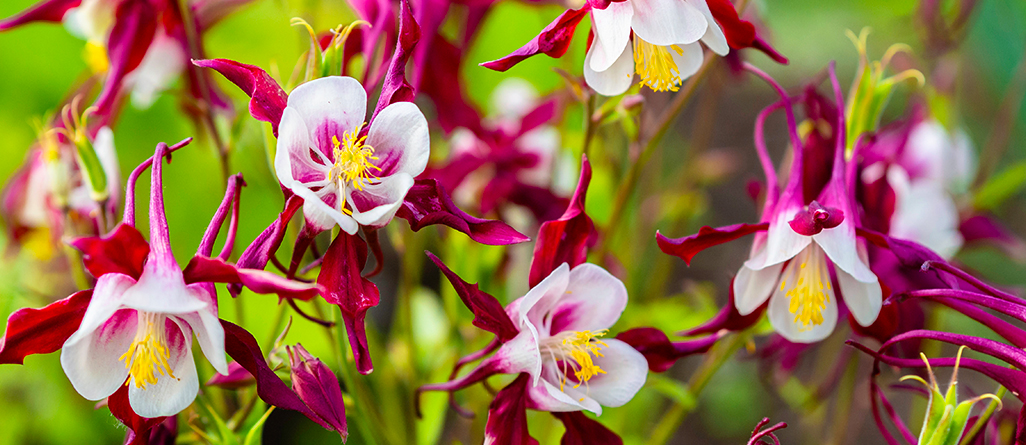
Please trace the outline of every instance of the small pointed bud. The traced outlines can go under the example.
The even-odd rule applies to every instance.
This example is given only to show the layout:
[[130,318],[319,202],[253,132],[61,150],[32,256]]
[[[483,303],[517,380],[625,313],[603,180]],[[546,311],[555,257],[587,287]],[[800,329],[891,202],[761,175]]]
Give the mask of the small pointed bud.
[[342,436],[344,442],[348,434],[343,397],[337,377],[328,366],[305,350],[301,345],[287,348],[290,360],[292,387],[306,405],[326,423]]

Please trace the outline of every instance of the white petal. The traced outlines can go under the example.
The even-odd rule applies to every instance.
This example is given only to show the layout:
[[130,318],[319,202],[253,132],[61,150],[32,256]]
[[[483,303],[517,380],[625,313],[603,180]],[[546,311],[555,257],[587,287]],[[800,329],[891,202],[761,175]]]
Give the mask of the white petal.
[[676,45],[676,47],[681,49],[682,53],[678,53],[674,48],[669,48],[670,54],[678,69],[679,76],[682,80],[688,78],[696,73],[700,68],[702,64],[704,56],[703,51],[700,44],[696,43],[688,44]]
[[386,107],[375,117],[369,129],[366,144],[374,148],[378,160],[373,163],[382,170],[376,175],[383,177],[399,173],[406,173],[415,178],[425,170],[430,154],[430,139],[428,125],[425,117],[416,105],[410,102],[397,102]]
[[130,73],[125,80],[126,84],[132,85],[131,99],[133,106],[139,109],[147,109],[155,102],[159,94],[168,89],[171,85],[185,69],[188,58],[179,41],[166,35],[162,32],[158,32],[150,45],[138,67]]
[[665,46],[669,45],[696,42],[705,34],[708,26],[707,22],[701,11],[683,0],[631,0],[634,10],[634,15],[632,19],[632,27],[636,35],[652,44]]
[[876,282],[877,277],[863,262],[859,257],[857,247],[854,228],[846,215],[845,219],[839,226],[829,229],[825,229],[812,237],[836,266],[853,276],[857,280],[865,283]]
[[352,77],[330,76],[313,80],[300,85],[290,93],[287,102],[287,108],[293,108],[298,112],[308,129],[314,131],[327,121],[333,123],[335,128],[340,128],[348,131],[365,122],[367,99],[366,93],[361,83]]
[[874,323],[881,309],[882,303],[882,290],[878,281],[867,283],[856,280],[852,276],[836,267],[836,273],[840,290],[847,306],[858,323],[863,326],[869,326]]
[[343,213],[339,210],[328,206],[319,196],[304,185],[294,181],[290,184],[285,184],[297,195],[304,199],[304,214],[308,219],[312,219],[329,228],[332,226],[331,221],[339,225],[341,229],[350,234],[355,234],[358,228],[358,223],[350,216]]
[[648,372],[648,362],[642,354],[629,345],[619,340],[611,339],[603,341],[609,346],[601,350],[603,357],[594,357],[594,363],[607,373],[600,374],[589,380],[586,393],[604,407],[619,407],[630,401],[645,383]]
[[542,372],[543,378],[536,384],[528,387],[529,396],[536,409],[551,412],[569,412],[585,410],[590,411],[601,416],[602,408],[599,403],[587,395],[583,386],[577,389],[572,388],[575,384],[571,382],[560,383],[562,372],[554,362],[547,362]]
[[129,348],[136,334],[137,322],[136,310],[120,310],[98,328],[75,340],[69,339],[62,347],[60,358],[61,364],[69,380],[78,393],[88,400],[101,400],[111,395],[124,384],[128,376],[128,370],[120,358]]
[[536,332],[530,329],[524,329],[517,336],[503,344],[492,357],[497,360],[502,373],[509,374],[516,374],[527,371],[535,379],[533,384],[537,384],[542,368],[542,364]]
[[706,0],[685,0],[691,5],[701,12],[705,18],[708,24],[707,30],[700,40],[714,52],[722,56],[728,54],[730,48],[724,34],[712,14]]
[[116,273],[104,274],[98,279],[91,298],[78,329],[65,343],[74,343],[90,335],[113,316],[116,311],[121,308],[125,292],[137,282],[127,275]]
[[631,22],[633,15],[633,8],[630,1],[610,3],[606,10],[592,9],[591,14],[593,24],[592,29],[595,36],[590,54],[592,55],[589,65],[594,71],[605,71],[615,62],[629,43],[631,32]]
[[145,266],[142,274],[137,283],[125,290],[122,302],[123,306],[141,311],[162,314],[181,314],[192,313],[207,308],[209,304],[206,298],[186,286],[182,275],[182,271],[176,268],[161,268],[156,261],[148,261]]
[[[830,291],[830,297],[821,313],[823,317],[823,323],[818,325],[813,324],[808,326],[803,325],[789,309],[790,299],[780,287],[776,287],[774,292],[770,299],[768,310],[769,320],[775,331],[789,341],[797,343],[813,343],[824,339],[830,335],[836,325],[838,314],[836,298]],[[783,277],[792,277],[793,269],[799,266],[799,261],[791,261],[783,273]]]
[[413,176],[404,172],[399,173],[383,179],[380,183],[364,186],[362,192],[351,189],[347,190],[349,202],[353,210],[352,218],[362,225],[376,227],[384,226],[392,219],[398,209],[402,204],[408,192],[414,183]]
[[773,292],[779,278],[784,263],[779,263],[759,270],[754,270],[742,265],[733,281],[733,288],[736,310],[742,315],[747,315],[753,312],[767,300]]
[[635,68],[633,57],[633,50],[631,45],[626,45],[623,52],[609,68],[603,71],[596,71],[591,68],[590,58],[595,50],[594,45],[587,53],[584,66],[584,75],[587,85],[603,96],[614,96],[622,94],[628,90],[633,80]]
[[520,328],[533,327],[539,331],[539,340],[550,336],[550,326],[551,320],[546,316],[555,303],[559,300],[567,289],[570,273],[570,269],[566,262],[559,266],[548,276],[531,289],[525,296],[518,300],[518,312],[520,316]]
[[[292,108],[286,108],[283,112],[279,127],[274,164],[275,172],[280,182],[287,185],[297,181],[302,182],[308,182],[325,179],[332,165],[314,145],[310,138],[310,131],[297,111]],[[316,161],[312,156],[317,156]]]
[[551,330],[555,332],[597,330],[607,329],[613,326],[627,306],[628,298],[627,289],[620,280],[601,267],[590,263],[584,263],[575,267],[570,271],[568,284],[564,293],[558,297],[550,312],[549,321]]
[[915,241],[929,248],[945,259],[951,258],[959,249],[965,240],[959,230],[960,218],[957,206],[942,184],[928,180],[922,180],[909,185],[905,171],[895,166],[888,170],[888,180],[896,194],[896,208],[892,216],[889,234],[894,237]]
[[759,270],[791,259],[812,242],[812,238],[797,233],[790,227],[789,222],[799,209],[793,208],[778,213],[775,219],[771,221],[766,240],[766,247],[760,254],[746,261],[745,266],[754,270]]
[[171,317],[172,325],[178,327],[178,331],[171,329],[167,332],[170,352],[171,356],[169,362],[174,377],[159,375],[156,383],[140,388],[133,384],[129,384],[129,403],[133,410],[141,416],[150,418],[173,415],[182,411],[194,401],[198,392],[199,386],[197,373],[191,350],[192,333],[187,324]]
[[[177,316],[187,322],[194,333],[202,351],[216,371],[223,375],[228,375],[228,370],[225,352],[225,334],[217,314],[216,304],[212,304],[206,309],[190,314],[184,314]],[[209,283],[196,283],[188,286],[193,287],[207,286],[214,287]]]

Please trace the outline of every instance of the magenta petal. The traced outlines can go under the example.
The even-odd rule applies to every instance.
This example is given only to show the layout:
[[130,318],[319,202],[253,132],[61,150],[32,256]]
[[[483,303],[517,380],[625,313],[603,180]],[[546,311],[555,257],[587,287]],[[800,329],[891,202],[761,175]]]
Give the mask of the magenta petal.
[[373,369],[365,331],[365,322],[366,310],[379,304],[379,292],[376,285],[361,275],[368,256],[366,243],[358,236],[340,232],[328,249],[324,256],[317,282],[324,287],[325,291],[323,295],[326,301],[339,307],[343,317],[358,370],[363,374],[369,374]]
[[334,431],[338,432],[344,442],[348,435],[344,401],[338,379],[331,369],[309,353],[298,343],[294,348],[288,348],[290,362],[292,387],[307,406],[323,420],[332,426]]
[[129,224],[119,223],[113,231],[101,237],[90,237],[78,238],[68,241],[70,245],[81,252],[85,268],[96,278],[108,273],[122,273],[138,280],[142,272],[144,263],[150,252],[150,246],[139,231]]
[[214,386],[227,389],[237,389],[250,386],[256,383],[256,380],[252,373],[241,366],[236,360],[228,364],[228,375],[216,374],[206,382],[206,386]]
[[244,329],[232,323],[220,320],[225,332],[225,352],[244,368],[255,376],[257,383],[257,393],[264,402],[277,407],[297,411],[303,414],[326,429],[334,430],[332,425],[326,423],[309,408],[296,393],[283,382],[267,364],[264,356],[253,336]]
[[806,208],[796,213],[794,218],[789,223],[790,226],[796,233],[807,236],[812,236],[821,232],[822,230],[837,227],[844,219],[844,213],[840,209],[821,206],[818,202],[814,201]]
[[226,59],[209,59],[205,60],[193,60],[194,64],[201,67],[212,68],[236,85],[251,98],[249,105],[250,114],[257,120],[271,123],[274,135],[277,136],[278,125],[281,119],[283,111],[286,106],[288,96],[275,80],[268,75],[263,69],[253,65],[249,65]]
[[12,29],[25,24],[38,21],[53,22],[61,22],[65,14],[72,8],[79,6],[82,0],[44,0],[32,6],[18,14],[7,19],[0,20],[0,32]]
[[262,294],[276,294],[283,298],[297,299],[304,301],[312,299],[322,291],[318,285],[293,281],[263,270],[240,268],[222,260],[199,256],[194,256],[183,272],[186,284],[201,282],[213,282],[237,284],[241,284],[253,291]]
[[479,134],[484,131],[481,124],[482,120],[479,110],[467,99],[463,86],[465,82],[460,71],[460,66],[464,56],[461,49],[439,36],[435,36],[431,51],[430,57],[426,57],[424,71],[431,74],[423,77],[419,85],[421,93],[428,96],[435,105],[438,123],[447,134],[459,127],[467,128],[475,134]]
[[585,201],[591,177],[591,168],[586,156],[583,156],[580,179],[569,206],[559,219],[541,224],[533,255],[529,277],[529,286],[534,287],[564,262],[572,268],[586,261],[588,247],[594,244],[597,234],[592,220],[585,212]]
[[178,429],[177,416],[166,417],[161,423],[152,427],[147,435],[145,442],[138,437],[133,430],[129,429],[126,432],[126,436],[123,443],[126,445],[138,443],[148,445],[175,445],[178,434]]
[[660,249],[665,253],[681,258],[689,265],[694,256],[705,249],[734,240],[750,234],[768,229],[770,223],[764,222],[757,224],[749,224],[745,223],[717,228],[706,226],[702,227],[697,234],[682,238],[668,238],[657,232],[657,242]]
[[554,412],[553,415],[562,422],[565,428],[565,432],[561,439],[560,445],[622,445],[623,441],[617,434],[610,430],[600,423],[588,417],[581,411],[573,412]]
[[1004,250],[1008,255],[1014,258],[1026,258],[1026,243],[1020,238],[1009,230],[999,221],[987,215],[979,214],[970,217],[961,222],[959,229],[964,238],[966,244],[977,243],[989,243]]
[[399,37],[382,84],[381,92],[374,112],[371,121],[387,106],[397,102],[412,102],[416,93],[414,89],[406,79],[406,66],[415,46],[420,39],[420,28],[413,16],[407,0],[401,0],[401,6],[402,12],[400,16]]
[[508,445],[537,445],[538,441],[531,437],[528,431],[526,409],[528,405],[527,387],[531,375],[522,372],[515,380],[497,393],[489,408],[489,412],[485,427],[485,442],[490,443]]
[[424,227],[435,224],[445,225],[464,233],[477,242],[490,245],[509,245],[528,241],[529,239],[501,221],[483,219],[474,217],[462,211],[454,204],[449,196],[435,179],[421,179],[416,181],[395,216],[406,219],[410,224],[412,230],[418,231]]
[[706,322],[696,327],[681,332],[676,335],[685,336],[685,337],[705,334],[713,334],[725,329],[732,331],[742,331],[752,326],[760,320],[767,306],[766,302],[751,313],[743,316],[738,312],[735,303],[735,297],[733,291],[733,280],[728,290],[729,295],[727,304],[722,308],[718,314]]
[[103,89],[96,101],[99,116],[111,116],[117,97],[121,92],[123,80],[140,65],[155,36],[158,22],[158,12],[153,2],[149,0],[124,0],[117,7],[113,25],[108,38],[107,47],[110,66]]
[[474,315],[473,324],[479,328],[495,334],[500,342],[505,343],[520,334],[518,329],[497,299],[493,296],[480,290],[477,284],[471,285],[454,273],[434,254],[427,252],[428,257],[436,264],[450,282],[461,299]]
[[0,364],[22,364],[25,357],[34,354],[46,354],[59,350],[65,342],[78,328],[92,295],[92,289],[77,293],[39,309],[24,308],[14,312],[8,319],[4,335],[0,342]]
[[578,10],[567,10],[542,30],[540,34],[523,46],[507,56],[493,61],[483,63],[480,65],[497,71],[505,71],[525,59],[532,56],[542,53],[554,58],[558,58],[565,54],[572,40],[576,28],[579,23],[590,10],[591,6],[587,5]]
[[674,365],[677,360],[688,356],[707,352],[723,335],[716,334],[693,340],[678,342],[671,342],[665,333],[658,329],[650,327],[633,328],[618,334],[616,338],[626,343],[644,355],[648,362],[650,370],[654,372],[664,372]]

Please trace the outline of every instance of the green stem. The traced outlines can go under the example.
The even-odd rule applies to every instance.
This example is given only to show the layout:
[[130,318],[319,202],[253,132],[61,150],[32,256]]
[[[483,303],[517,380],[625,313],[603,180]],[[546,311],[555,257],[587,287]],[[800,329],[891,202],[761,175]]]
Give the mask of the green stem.
[[[718,344],[711,352],[706,355],[704,360],[688,382],[688,391],[696,399],[712,378],[726,362],[730,358],[743,346],[749,335],[745,333],[730,334],[726,342]],[[676,401],[666,412],[653,430],[652,436],[648,442],[649,445],[664,445],[672,436],[686,416],[695,406],[689,406]]]
[[590,150],[593,139],[598,127],[593,117],[595,111],[597,99],[597,95],[592,95],[584,102],[584,107],[585,133],[582,150],[583,155],[590,158]]
[[699,85],[716,59],[707,55],[703,63],[696,74],[692,76],[676,95],[673,101],[661,115],[655,127],[656,129],[646,141],[637,157],[622,180],[615,196],[609,223],[606,228],[600,247],[596,250],[600,259],[604,257],[608,251],[611,242],[622,219],[622,215],[627,202],[633,193],[643,168],[677,116],[694,95]]
[[[335,326],[324,330],[338,361],[342,379],[347,391],[354,397],[355,401],[357,427],[369,445],[375,445],[385,443],[377,433],[386,431],[384,426],[373,414],[367,411],[374,406],[368,389],[360,378],[354,374],[355,364],[341,347],[348,344],[347,336],[341,316],[341,311],[332,310]],[[324,315],[319,304],[314,305],[319,317],[323,319]],[[338,331],[335,334],[331,333],[333,329]]]

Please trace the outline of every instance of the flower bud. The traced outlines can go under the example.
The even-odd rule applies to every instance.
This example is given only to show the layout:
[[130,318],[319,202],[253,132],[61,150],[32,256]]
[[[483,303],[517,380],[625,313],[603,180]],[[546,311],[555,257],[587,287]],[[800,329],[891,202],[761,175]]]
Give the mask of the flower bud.
[[319,417],[332,427],[345,439],[348,435],[343,397],[337,377],[328,366],[308,353],[301,345],[297,343],[296,347],[287,347],[290,359],[292,387],[306,405]]

